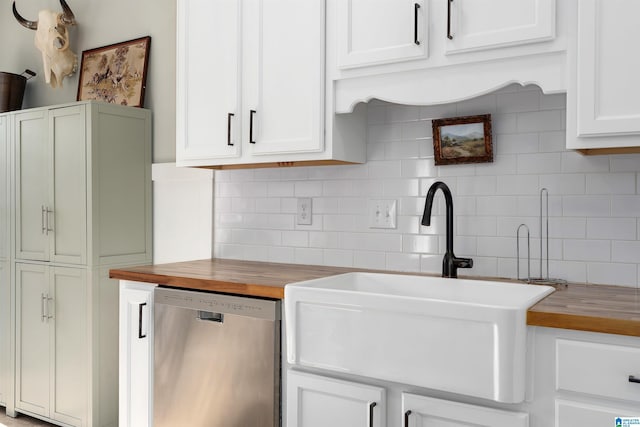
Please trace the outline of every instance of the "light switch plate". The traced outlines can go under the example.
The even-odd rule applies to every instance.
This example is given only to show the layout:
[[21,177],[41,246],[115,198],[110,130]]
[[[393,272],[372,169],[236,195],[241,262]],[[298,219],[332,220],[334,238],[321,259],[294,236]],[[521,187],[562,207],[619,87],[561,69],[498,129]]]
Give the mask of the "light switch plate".
[[375,228],[394,229],[396,228],[397,202],[396,200],[384,199],[386,200],[378,199],[373,199],[369,201],[368,211],[369,213],[369,228]]

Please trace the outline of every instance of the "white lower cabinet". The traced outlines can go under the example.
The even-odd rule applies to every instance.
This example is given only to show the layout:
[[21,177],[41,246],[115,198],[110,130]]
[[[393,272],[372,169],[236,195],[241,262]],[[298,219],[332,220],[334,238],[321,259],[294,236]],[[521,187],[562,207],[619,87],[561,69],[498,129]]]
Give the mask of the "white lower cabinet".
[[286,427],[382,427],[386,426],[386,393],[384,388],[378,387],[301,372],[289,369],[287,377],[287,420]]
[[536,412],[532,412],[532,418],[545,419],[541,426],[568,427],[593,427],[616,426],[615,419],[619,417],[640,417],[640,383],[636,382],[640,377],[640,338],[638,337],[550,328],[535,328],[535,387],[533,391],[533,406]]
[[556,367],[555,371],[556,397],[556,427],[570,427],[574,426],[595,427],[610,425],[615,425],[613,421],[615,417],[640,417],[640,339],[620,337],[624,342],[609,342],[609,336],[599,334],[593,334],[589,336],[557,337],[555,341],[555,351]]
[[522,412],[515,412],[456,402],[428,397],[407,393],[402,393],[402,401],[403,427],[430,427],[435,426],[458,427],[529,427],[529,414]]
[[121,281],[120,288],[119,343],[119,427],[151,427],[153,423],[153,312],[153,292],[156,285],[144,283]]
[[16,387],[15,406],[17,410],[22,411],[74,426],[86,426],[87,388],[88,381],[87,334],[86,274],[84,269],[16,263]]
[[556,400],[556,427],[571,427],[575,426],[586,427],[597,427],[608,426],[617,427],[619,424],[614,423],[616,418],[629,417],[638,417],[640,411],[637,406],[634,410],[632,407],[622,407],[604,406],[600,403],[586,403],[564,400]]

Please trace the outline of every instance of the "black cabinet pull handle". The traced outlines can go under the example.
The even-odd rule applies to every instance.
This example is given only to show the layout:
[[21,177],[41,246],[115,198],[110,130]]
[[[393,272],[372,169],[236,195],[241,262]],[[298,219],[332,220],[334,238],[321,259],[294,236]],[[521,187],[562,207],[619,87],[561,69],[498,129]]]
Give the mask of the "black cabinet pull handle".
[[373,427],[373,417],[374,407],[377,406],[376,402],[371,402],[369,405],[369,427]]
[[142,315],[143,307],[147,305],[147,303],[145,302],[139,304],[139,308],[138,312],[139,316],[138,323],[138,338],[141,339],[145,338],[148,336],[146,334],[142,335]]
[[411,410],[407,410],[404,415],[404,427],[409,427],[409,418],[412,412]]
[[228,146],[232,146],[234,145],[231,141],[231,122],[234,115],[233,113],[228,113],[227,128],[227,144]]
[[628,380],[631,383],[640,383],[640,378],[638,378],[632,375],[629,375]]
[[448,15],[447,22],[447,38],[451,40],[453,39],[453,36],[451,34],[451,3],[454,1],[452,0],[447,0],[448,6],[447,11]]
[[253,136],[254,118],[255,113],[256,115],[256,110],[250,110],[250,124],[249,137],[249,141],[251,144],[255,144],[256,143],[254,140]]
[[420,7],[419,3],[415,3],[414,6],[414,42],[416,45],[420,45],[420,42],[418,38],[418,15]]

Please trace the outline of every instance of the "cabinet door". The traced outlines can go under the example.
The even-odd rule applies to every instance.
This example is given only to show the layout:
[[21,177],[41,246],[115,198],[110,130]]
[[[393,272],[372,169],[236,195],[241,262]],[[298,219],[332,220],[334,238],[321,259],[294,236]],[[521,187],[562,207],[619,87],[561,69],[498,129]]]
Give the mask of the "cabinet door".
[[79,392],[87,389],[88,355],[87,336],[88,332],[87,301],[87,284],[86,273],[84,269],[56,267],[51,269],[49,281],[49,298],[47,311],[51,335],[50,362],[50,399],[51,403],[50,418],[74,426],[86,425],[87,411],[87,393]]
[[310,374],[289,369],[287,379],[287,427],[352,427],[357,426],[384,427],[386,423],[386,391],[382,388]]
[[427,27],[429,7],[428,0],[340,0],[337,4],[337,19],[338,67],[342,69],[385,63],[428,58],[428,32]]
[[39,415],[48,417],[50,405],[50,380],[49,373],[51,344],[49,328],[50,304],[48,290],[48,266],[16,263],[15,273],[16,285],[16,384],[15,407]]
[[10,298],[8,261],[0,260],[0,406],[7,406],[9,379],[9,346]]
[[625,408],[599,405],[561,400],[556,400],[556,423],[555,427],[573,427],[575,426],[586,427],[618,426],[631,424],[615,423],[616,418],[629,417],[638,418],[638,406],[633,406]]
[[324,56],[325,0],[246,0],[243,4],[243,94],[244,104],[243,117],[244,137],[252,155],[306,152],[322,152],[324,147]]
[[120,350],[119,367],[119,427],[152,427],[153,415],[152,399],[153,383],[153,292],[155,285],[122,281],[120,287],[119,352]]
[[240,86],[240,37],[241,1],[233,0],[178,0],[177,5],[177,123],[176,155],[178,164],[214,158],[230,158],[239,156],[241,147]]
[[529,415],[525,413],[507,411],[427,397],[402,392],[402,423],[402,427],[431,427],[435,426],[458,427],[527,427],[529,423]]
[[555,35],[555,0],[523,0],[519,1],[507,0],[441,0],[447,4],[446,15],[435,17],[447,21],[448,34],[442,34],[446,39],[446,53],[453,53],[516,45],[553,39]]
[[52,210],[52,201],[49,196],[49,189],[50,165],[48,161],[48,140],[47,111],[40,110],[32,112],[16,114],[14,123],[15,141],[15,184],[16,214],[15,228],[16,259],[49,261],[49,241],[46,223],[47,211]]
[[629,0],[606,1],[602,0],[580,0],[578,7],[577,86],[577,113],[578,136],[599,136],[633,134],[640,134],[640,105],[637,101],[640,96],[640,88],[635,84],[637,80],[637,71],[640,67],[640,57],[629,52],[628,43],[640,40],[640,27],[637,22],[637,17],[640,13],[640,2]]
[[45,220],[50,238],[50,261],[73,264],[86,264],[87,206],[86,199],[87,195],[86,146],[85,123],[85,109],[83,105],[52,110],[49,115],[49,134],[51,138],[50,151],[52,178],[47,180],[50,186],[49,190],[53,199],[53,208],[47,212]]
[[0,260],[9,258],[9,201],[8,197],[9,191],[9,160],[10,156],[9,143],[8,116],[2,116],[0,119]]

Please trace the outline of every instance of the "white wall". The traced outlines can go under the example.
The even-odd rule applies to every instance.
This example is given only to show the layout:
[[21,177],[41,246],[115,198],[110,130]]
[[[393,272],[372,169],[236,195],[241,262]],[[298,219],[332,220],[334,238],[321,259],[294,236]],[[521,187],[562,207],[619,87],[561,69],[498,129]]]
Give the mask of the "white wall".
[[[154,131],[154,162],[169,162],[175,160],[175,0],[110,0],[106,1],[92,0],[67,0],[79,24],[71,29],[72,50],[77,53],[80,62],[82,51],[149,35],[152,37],[145,106],[153,111]],[[0,71],[20,74],[27,68],[34,70],[39,75],[28,82],[23,107],[27,108],[71,102],[77,100],[78,74],[64,80],[64,88],[52,89],[44,81],[40,52],[34,47],[34,31],[22,27],[14,18],[11,9],[12,1],[4,1],[0,10],[0,38],[1,42]],[[30,20],[36,20],[39,9],[61,10],[59,0],[16,0],[17,7],[22,16]]]
[[[510,86],[494,93],[465,102],[433,107],[408,107],[373,101],[368,108],[368,161],[365,165],[222,171],[216,171],[215,256],[227,258],[440,273],[445,243],[443,199],[440,194],[435,226],[427,228],[420,225],[427,189],[435,180],[443,180],[451,187],[455,202],[455,255],[473,257],[475,264],[473,270],[459,270],[462,275],[516,277],[516,229],[521,222],[529,225],[532,237],[532,257],[539,258],[539,189],[546,186],[550,194],[550,276],[576,281],[637,287],[639,282],[640,250],[639,232],[640,194],[640,155],[602,156],[587,157],[565,150],[565,95],[543,95],[537,87]],[[492,113],[495,160],[493,164],[434,166],[432,142],[431,118]],[[398,228],[394,230],[369,229],[367,223],[367,201],[371,198],[397,199],[399,205]],[[314,214],[312,226],[295,225],[296,197],[312,197]],[[532,265],[532,276],[540,274],[537,259]],[[520,274],[527,273],[523,262]]]

